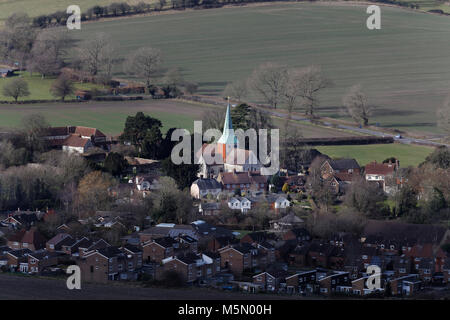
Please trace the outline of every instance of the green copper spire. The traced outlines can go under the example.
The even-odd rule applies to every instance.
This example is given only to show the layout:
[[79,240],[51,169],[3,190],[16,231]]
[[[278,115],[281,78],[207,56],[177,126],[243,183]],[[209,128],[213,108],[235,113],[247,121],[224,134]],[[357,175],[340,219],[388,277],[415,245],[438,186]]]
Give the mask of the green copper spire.
[[230,107],[229,96],[228,98],[228,102],[225,120],[224,125],[223,133],[222,135],[218,141],[218,143],[224,144],[226,145],[237,146],[238,142],[237,138],[234,134],[234,132],[231,117]]

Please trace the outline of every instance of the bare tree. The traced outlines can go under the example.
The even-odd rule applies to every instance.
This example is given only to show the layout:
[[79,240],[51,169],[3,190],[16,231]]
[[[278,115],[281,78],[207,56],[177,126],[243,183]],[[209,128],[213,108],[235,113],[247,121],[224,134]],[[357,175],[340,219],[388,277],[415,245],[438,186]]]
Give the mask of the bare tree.
[[283,98],[283,94],[286,82],[286,67],[278,64],[269,62],[261,65],[255,69],[250,78],[249,82],[254,91],[260,95],[270,106],[276,108]]
[[243,80],[238,80],[227,84],[227,85],[224,90],[223,94],[224,96],[228,96],[239,101],[240,104],[242,98],[246,96],[248,94],[248,90],[247,81]]
[[368,99],[366,95],[362,91],[360,85],[353,85],[343,99],[343,104],[346,109],[347,113],[351,116],[354,121],[358,123],[362,123],[364,126],[368,126],[369,117],[373,111],[373,106],[368,103]]
[[75,89],[74,85],[70,78],[67,76],[63,74],[62,74],[57,78],[59,79],[55,80],[50,89],[51,94],[56,97],[60,97],[63,102],[65,98],[65,97],[74,93]]
[[443,106],[438,109],[437,112],[437,122],[439,127],[444,131],[446,135],[446,139],[450,139],[450,95],[449,95],[444,102]]
[[203,130],[212,129],[214,129],[223,130],[225,109],[221,107],[220,109],[210,109],[206,110],[203,114],[202,119]]
[[111,46],[111,42],[109,37],[104,33],[97,33],[93,38],[84,42],[81,46],[79,50],[79,55],[81,60],[85,61],[85,67],[90,74],[94,76],[99,73],[104,63],[105,55],[107,48]]
[[139,49],[128,56],[124,65],[125,71],[129,73],[137,75],[145,79],[146,84],[147,88],[151,86],[152,80],[159,68],[162,62],[161,51],[157,49],[150,47],[145,47]]
[[299,97],[302,98],[302,105],[305,109],[305,114],[314,117],[315,107],[320,103],[317,96],[320,91],[331,86],[332,82],[328,79],[322,76],[320,67],[314,66],[310,66],[305,68],[299,69],[295,78],[298,82],[297,86],[299,90]]
[[29,96],[30,94],[28,86],[28,83],[22,78],[17,78],[10,81],[3,86],[3,95],[7,97],[12,97],[17,102],[19,97]]

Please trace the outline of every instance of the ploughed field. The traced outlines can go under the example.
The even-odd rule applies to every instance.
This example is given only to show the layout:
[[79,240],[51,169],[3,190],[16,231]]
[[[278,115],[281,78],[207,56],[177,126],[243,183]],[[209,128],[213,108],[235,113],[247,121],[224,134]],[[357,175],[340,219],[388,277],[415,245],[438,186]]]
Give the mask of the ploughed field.
[[[307,297],[297,296],[289,296],[265,294],[258,295],[252,294],[245,294],[237,292],[226,292],[215,290],[195,288],[165,289],[167,288],[144,288],[117,282],[106,285],[81,283],[81,290],[69,290],[66,286],[65,280],[43,279],[32,277],[0,274],[0,300],[13,300],[33,299],[42,300],[69,300],[73,299],[80,300],[151,300],[251,300],[260,299],[267,300],[290,299],[308,299]],[[319,297],[312,297],[312,299],[322,299]]]
[[[166,67],[180,67],[186,78],[199,83],[200,94],[220,95],[227,82],[247,77],[255,67],[264,62],[273,61],[295,67],[307,66],[313,64],[321,66],[324,74],[334,81],[335,86],[323,92],[319,113],[324,116],[341,117],[340,109],[342,97],[351,85],[360,83],[367,92],[373,104],[378,106],[371,123],[379,122],[381,126],[425,132],[437,133],[435,112],[450,91],[450,17],[427,14],[391,7],[381,7],[381,30],[367,30],[366,25],[366,5],[292,3],[199,10],[191,10],[174,14],[149,16],[85,23],[80,31],[74,31],[73,35],[79,39],[90,38],[95,32],[104,32],[110,35],[118,50],[118,56],[123,57],[140,47],[149,45],[162,50]],[[118,64],[115,69],[115,75],[123,78],[131,76],[124,73],[122,65]]]

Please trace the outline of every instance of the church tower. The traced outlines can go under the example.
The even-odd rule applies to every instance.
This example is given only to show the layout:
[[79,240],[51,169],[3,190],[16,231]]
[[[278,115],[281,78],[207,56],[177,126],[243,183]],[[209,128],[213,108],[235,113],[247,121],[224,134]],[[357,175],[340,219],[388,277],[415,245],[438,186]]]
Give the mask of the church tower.
[[234,133],[233,127],[231,119],[230,107],[229,98],[228,99],[228,103],[227,107],[225,120],[224,124],[223,133],[219,140],[217,144],[218,150],[222,155],[225,164],[227,154],[233,149],[238,147],[238,140]]

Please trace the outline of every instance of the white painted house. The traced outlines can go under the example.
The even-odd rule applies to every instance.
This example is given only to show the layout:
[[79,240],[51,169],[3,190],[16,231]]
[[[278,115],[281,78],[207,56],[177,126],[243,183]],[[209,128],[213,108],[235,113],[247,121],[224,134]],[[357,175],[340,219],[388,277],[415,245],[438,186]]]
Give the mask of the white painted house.
[[242,213],[244,213],[251,209],[251,201],[248,199],[244,197],[232,197],[228,202],[228,206],[230,209],[237,210],[241,210]]

